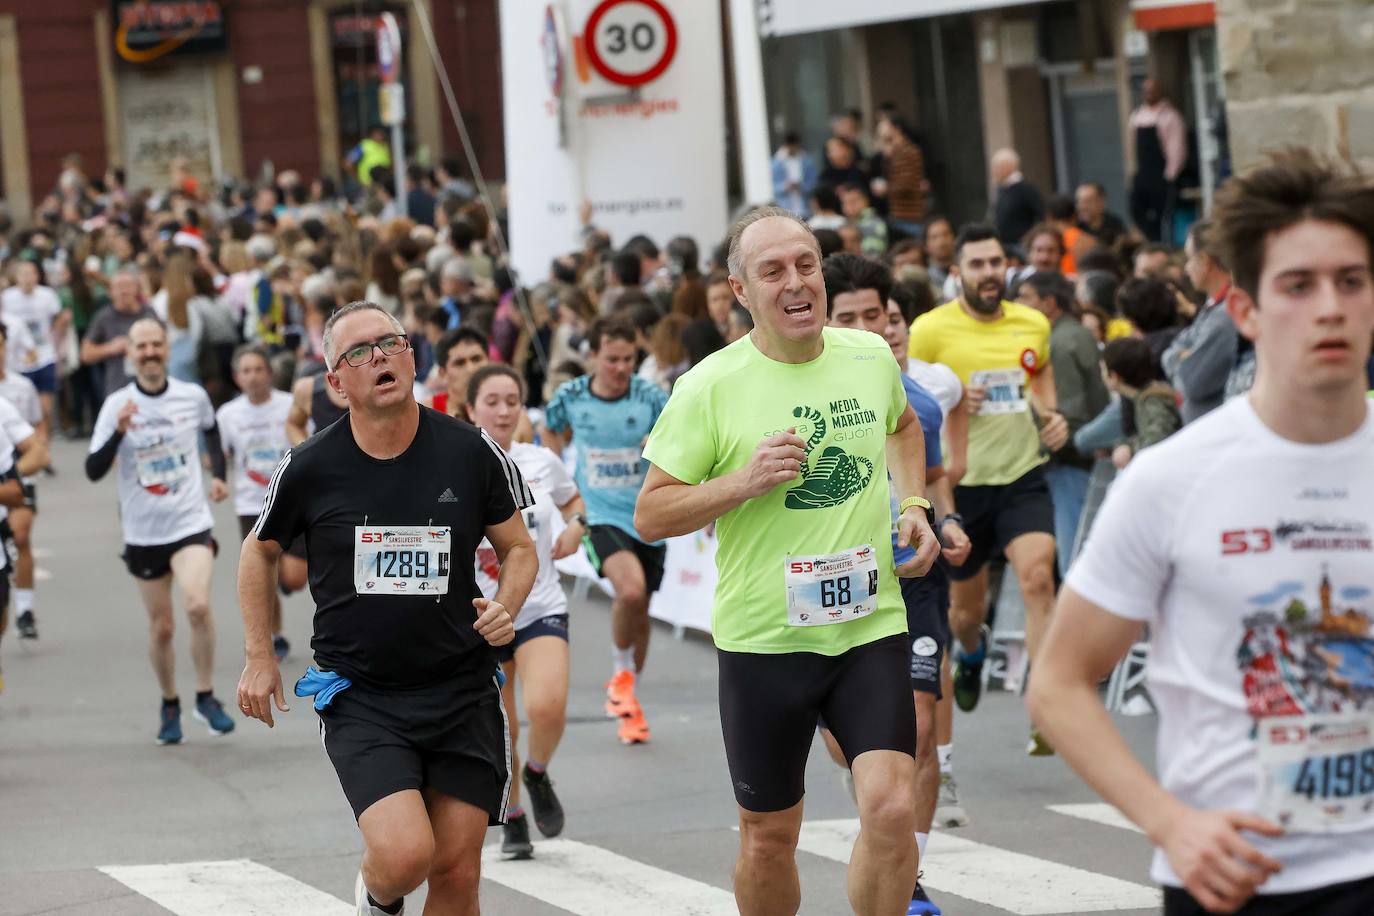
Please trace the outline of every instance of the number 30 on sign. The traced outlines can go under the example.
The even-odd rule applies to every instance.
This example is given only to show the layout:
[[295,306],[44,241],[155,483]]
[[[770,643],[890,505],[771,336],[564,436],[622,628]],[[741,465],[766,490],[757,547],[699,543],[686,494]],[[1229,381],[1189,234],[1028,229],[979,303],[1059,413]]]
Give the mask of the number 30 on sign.
[[589,62],[599,75],[610,82],[621,86],[634,87],[649,83],[663,74],[672,62],[677,48],[677,31],[672,16],[659,0],[602,0],[588,17],[583,34]]

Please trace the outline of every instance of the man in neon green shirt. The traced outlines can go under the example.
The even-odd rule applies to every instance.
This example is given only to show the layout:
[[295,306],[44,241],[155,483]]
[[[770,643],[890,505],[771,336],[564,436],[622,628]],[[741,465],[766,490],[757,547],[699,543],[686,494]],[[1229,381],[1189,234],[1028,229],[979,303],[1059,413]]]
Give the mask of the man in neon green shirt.
[[[656,540],[690,532],[717,521],[719,580],[712,619],[720,672],[720,707],[728,761],[740,813],[741,849],[735,873],[735,895],[743,916],[796,911],[801,899],[794,857],[802,816],[805,765],[818,717],[823,714],[851,765],[862,821],[849,872],[849,897],[856,914],[891,914],[904,908],[916,880],[914,718],[909,683],[905,612],[896,576],[924,575],[940,550],[927,518],[922,433],[885,342],[869,332],[825,327],[827,310],[819,247],[808,226],[784,210],[764,207],[743,217],[729,232],[730,283],[756,323],[753,331],[681,377],[643,452],[651,464],[636,507],[635,526],[644,537]],[[890,470],[902,504],[897,545],[916,547],[916,555],[895,569],[886,476]]]

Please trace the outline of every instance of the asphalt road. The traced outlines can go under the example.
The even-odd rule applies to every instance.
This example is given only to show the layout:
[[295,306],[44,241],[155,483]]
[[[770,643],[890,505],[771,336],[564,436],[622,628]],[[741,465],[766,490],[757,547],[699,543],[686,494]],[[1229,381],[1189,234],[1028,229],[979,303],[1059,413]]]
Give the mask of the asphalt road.
[[[59,477],[40,482],[38,613],[42,639],[22,646],[12,632],[0,644],[5,690],[0,696],[0,914],[239,916],[348,913],[362,844],[319,740],[315,716],[305,701],[296,701],[274,731],[245,720],[233,735],[215,739],[187,715],[183,746],[155,747],[159,695],[146,656],[146,625],[135,587],[122,566],[113,480],[91,486],[80,472],[84,448],[62,442],[55,450]],[[501,915],[733,913],[730,878],[737,843],[736,820],[716,713],[714,656],[708,640],[657,628],[640,696],[653,731],[652,744],[625,749],[601,713],[602,684],[609,673],[609,605],[596,591],[571,608],[573,665],[569,728],[551,770],[568,813],[567,829],[559,841],[537,841],[533,862],[487,862],[482,894],[485,911]],[[1148,874],[1149,845],[1141,835],[1117,823],[1059,760],[1024,757],[1027,718],[1017,697],[994,692],[974,714],[956,717],[956,771],[972,824],[933,836],[924,866],[928,890],[950,915],[1158,912]],[[805,914],[845,913],[845,860],[856,814],[819,742],[808,769],[807,822],[799,855]],[[241,629],[234,593],[236,522],[227,503],[215,508],[221,544],[213,592],[219,640],[215,686],[230,708],[241,663]],[[299,595],[287,604],[287,631],[297,651],[283,671],[289,685],[306,666],[311,606]],[[187,709],[194,694],[184,620],[178,610],[178,677]],[[1153,744],[1153,717],[1121,720],[1131,745],[1148,757]],[[420,913],[423,891],[408,900],[408,912]]]

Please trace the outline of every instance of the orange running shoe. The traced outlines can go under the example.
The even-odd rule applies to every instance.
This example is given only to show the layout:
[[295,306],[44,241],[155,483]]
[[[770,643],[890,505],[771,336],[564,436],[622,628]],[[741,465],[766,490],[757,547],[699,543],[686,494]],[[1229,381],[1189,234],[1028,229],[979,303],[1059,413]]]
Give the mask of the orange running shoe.
[[605,711],[608,718],[624,718],[640,713],[640,707],[634,693],[635,675],[632,671],[625,670],[615,673],[606,686],[607,696]]
[[622,744],[629,745],[648,743],[650,739],[650,731],[641,709],[636,711],[634,715],[621,718],[618,730],[618,737]]

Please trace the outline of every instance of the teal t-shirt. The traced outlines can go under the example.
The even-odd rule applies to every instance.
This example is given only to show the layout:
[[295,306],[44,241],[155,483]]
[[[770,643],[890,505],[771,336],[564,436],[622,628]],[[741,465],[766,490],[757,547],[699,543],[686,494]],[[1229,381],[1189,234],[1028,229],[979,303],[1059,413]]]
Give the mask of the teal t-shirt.
[[722,650],[768,654],[807,651],[831,656],[906,630],[905,612],[893,564],[885,444],[908,404],[898,367],[883,339],[865,330],[825,328],[823,355],[805,364],[781,363],[762,355],[747,336],[711,356],[680,378],[649,439],[644,457],[669,475],[693,485],[743,469],[763,438],[792,427],[806,443],[807,457],[801,476],[724,514],[717,522],[719,577],[713,611],[713,638]]

